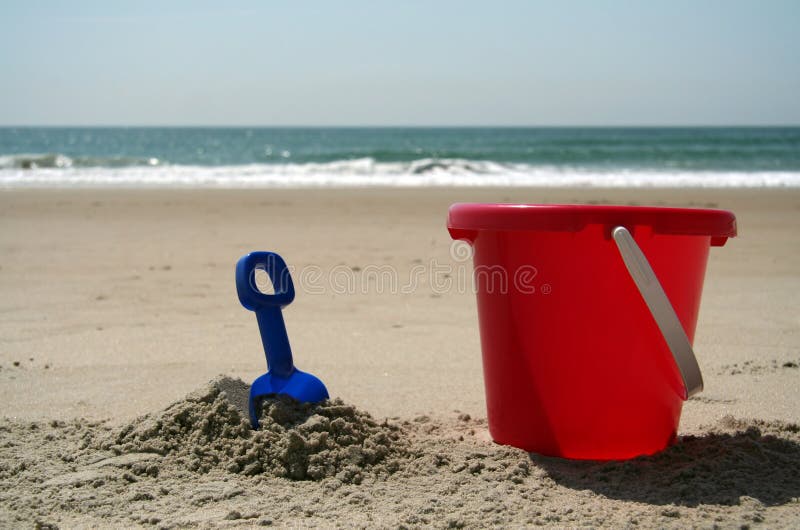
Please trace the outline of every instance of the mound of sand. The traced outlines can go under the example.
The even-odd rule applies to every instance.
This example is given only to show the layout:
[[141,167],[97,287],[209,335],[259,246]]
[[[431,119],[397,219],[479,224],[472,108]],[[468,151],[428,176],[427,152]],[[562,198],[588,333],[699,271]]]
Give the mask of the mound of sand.
[[282,525],[293,526],[441,526],[623,526],[670,527],[767,524],[772,527],[794,527],[800,514],[800,425],[728,418],[654,456],[622,462],[577,462],[533,455],[488,441],[485,422],[463,415],[434,419],[424,416],[403,421],[380,422],[354,407],[335,400],[316,405],[302,405],[287,399],[265,400],[260,417],[262,430],[252,431],[246,417],[248,385],[236,379],[219,378],[175,404],[120,427],[100,422],[25,422],[0,419],[0,526],[155,526],[161,527]]
[[337,399],[318,404],[299,403],[287,397],[264,400],[260,408],[260,430],[251,430],[247,413],[248,386],[242,380],[220,377],[210,383],[203,389],[172,405],[162,412],[140,418],[123,428],[101,447],[117,454],[154,453],[166,457],[170,465],[203,473],[216,469],[247,475],[265,474],[299,480],[335,477],[344,483],[360,483],[365,473],[384,475],[396,471],[399,466],[398,459],[404,456],[404,445],[400,439],[400,428],[387,423],[379,424],[366,413]]

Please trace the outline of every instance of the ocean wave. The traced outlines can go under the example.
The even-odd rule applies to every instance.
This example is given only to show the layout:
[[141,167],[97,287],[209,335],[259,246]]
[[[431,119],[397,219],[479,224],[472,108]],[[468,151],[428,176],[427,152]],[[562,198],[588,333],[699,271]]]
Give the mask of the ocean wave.
[[53,169],[84,168],[112,168],[157,166],[161,162],[156,158],[140,158],[119,156],[115,157],[92,157],[88,156],[72,157],[59,153],[31,153],[27,154],[4,155],[0,156],[0,170],[16,169],[21,170]]
[[608,169],[453,159],[426,158],[407,162],[378,162],[371,158],[350,159],[323,163],[297,163],[218,166],[163,165],[153,158],[139,164],[114,167],[78,165],[73,159],[63,160],[61,155],[14,155],[11,162],[0,156],[0,187],[10,188],[27,187],[191,187],[214,188],[263,187],[352,187],[375,186],[403,187],[454,186],[613,187],[800,187],[800,171],[696,171],[650,168],[624,168]]

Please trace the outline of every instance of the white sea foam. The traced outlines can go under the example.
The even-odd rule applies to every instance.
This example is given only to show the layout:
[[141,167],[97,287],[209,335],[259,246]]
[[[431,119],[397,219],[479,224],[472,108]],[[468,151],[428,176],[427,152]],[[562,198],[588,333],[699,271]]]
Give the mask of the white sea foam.
[[256,187],[346,187],[382,186],[395,187],[457,186],[614,187],[800,187],[800,171],[697,171],[664,169],[594,169],[575,167],[514,164],[456,159],[422,159],[409,162],[377,162],[370,158],[318,163],[255,164],[249,165],[215,166],[160,165],[151,161],[147,164],[121,167],[80,167],[68,161],[54,158],[48,167],[27,164],[22,168],[16,161],[0,160],[0,188],[50,187],[172,187],[227,188]]

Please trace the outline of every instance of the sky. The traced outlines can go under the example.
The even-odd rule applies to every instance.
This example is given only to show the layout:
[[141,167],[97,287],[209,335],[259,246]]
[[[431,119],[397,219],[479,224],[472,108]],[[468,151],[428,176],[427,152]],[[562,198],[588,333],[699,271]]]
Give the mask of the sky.
[[241,1],[174,0],[170,1],[3,1],[0,5],[0,125],[245,125],[249,126],[472,125],[548,126],[553,125],[800,125],[800,0],[695,0],[429,1]]

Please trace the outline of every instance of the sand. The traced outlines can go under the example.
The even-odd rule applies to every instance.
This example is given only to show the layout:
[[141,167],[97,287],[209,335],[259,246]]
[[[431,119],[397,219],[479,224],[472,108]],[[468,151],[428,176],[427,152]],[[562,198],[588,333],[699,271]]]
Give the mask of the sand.
[[[224,388],[245,383],[222,377],[161,412],[141,417],[122,427],[84,421],[43,423],[3,421],[0,442],[10,457],[0,471],[4,525],[12,527],[24,522],[44,525],[154,525],[164,528],[204,525],[353,526],[418,526],[462,527],[523,525],[668,526],[763,523],[773,526],[796,524],[797,498],[800,493],[800,425],[777,422],[740,421],[728,416],[700,436],[686,437],[666,452],[625,462],[573,462],[527,454],[522,451],[495,445],[478,434],[486,425],[465,415],[436,423],[424,415],[410,421],[378,423],[361,410],[339,402],[300,407],[285,401],[275,403],[261,418],[280,417],[271,427],[266,421],[259,432],[250,431],[245,411],[227,397]],[[319,443],[319,433],[332,434],[325,452],[308,448]],[[356,441],[352,432],[369,434]],[[323,457],[316,464],[307,457]]]
[[202,525],[365,526],[433,525],[443,527],[546,525],[570,526],[579,525],[710,526],[717,523],[795,525],[800,484],[800,425],[779,422],[741,421],[728,416],[699,436],[688,436],[658,455],[621,462],[577,462],[534,455],[491,443],[479,434],[486,425],[465,415],[436,423],[425,415],[409,421],[378,422],[358,408],[336,400],[315,405],[300,404],[284,398],[267,402],[262,410],[260,431],[253,431],[235,393],[247,384],[222,376],[160,412],[144,416],[120,427],[85,421],[39,423],[0,421],[0,444],[9,457],[0,469],[3,506],[0,522],[9,527],[32,522],[39,525],[156,525],[162,528]]
[[387,423],[380,425],[366,413],[337,399],[316,403],[300,403],[287,396],[277,396],[261,399],[257,405],[259,424],[257,432],[251,428],[247,411],[239,397],[249,395],[249,386],[241,380],[223,376],[209,383],[206,388],[191,395],[158,414],[151,414],[123,427],[110,439],[99,446],[118,455],[136,453],[154,453],[171,458],[174,466],[205,474],[215,468],[249,476],[264,475],[289,478],[294,480],[334,478],[343,483],[361,483],[364,473],[387,474],[398,468],[394,458],[403,454],[395,428]]
[[[800,192],[792,190],[455,190],[5,191],[0,194],[0,422],[0,526],[212,526],[270,524],[281,526],[676,526],[795,526],[800,519],[798,433],[800,418],[800,313],[796,296],[800,282]],[[455,263],[452,278],[460,274],[443,224],[448,203],[461,201],[600,202],[719,206],[737,212],[741,236],[711,253],[695,345],[707,388],[684,406],[678,445],[658,455],[624,463],[578,463],[540,457],[491,443],[486,430],[474,294],[467,290],[441,289],[422,276],[413,289],[401,290],[364,275],[373,266],[390,266],[401,284],[415,269]],[[308,466],[313,451],[303,450],[300,466],[278,464],[268,449],[254,459],[274,464],[248,475],[242,463],[215,454],[214,441],[237,431],[235,399],[204,412],[225,420],[206,438],[189,429],[176,445],[202,454],[165,449],[163,432],[151,428],[155,418],[169,419],[219,373],[248,382],[266,370],[255,319],[237,303],[232,268],[238,256],[255,249],[277,250],[299,271],[316,266],[329,278],[354,278],[355,284],[343,290],[294,277],[299,294],[284,313],[298,366],[320,377],[355,424],[371,415],[363,441],[388,429],[396,435],[379,461],[359,463],[360,477],[340,461],[330,468]],[[312,422],[299,436],[305,441],[328,428]],[[243,433],[236,450],[251,450]],[[323,448],[340,456],[341,446]]]

